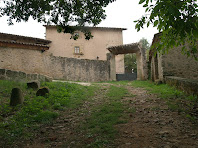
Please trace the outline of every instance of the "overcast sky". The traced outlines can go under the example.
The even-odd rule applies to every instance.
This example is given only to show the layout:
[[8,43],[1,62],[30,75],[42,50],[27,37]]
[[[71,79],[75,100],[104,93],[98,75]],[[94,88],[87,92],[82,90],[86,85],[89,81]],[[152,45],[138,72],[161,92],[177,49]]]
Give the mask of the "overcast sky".
[[[106,10],[107,18],[98,26],[107,27],[112,27],[127,28],[127,31],[123,31],[123,38],[124,44],[132,43],[137,42],[142,38],[146,38],[149,42],[150,43],[152,42],[153,36],[156,32],[157,34],[157,29],[152,27],[146,28],[146,27],[142,30],[138,32],[135,29],[135,23],[132,21],[139,19],[143,15],[145,10],[142,6],[138,4],[139,0],[115,0],[117,1],[110,4],[109,4],[105,10]],[[6,17],[2,17],[4,18],[0,18],[0,32],[28,36],[40,38],[45,38],[45,29],[42,24],[40,24],[35,21],[31,19],[26,23],[22,22],[20,23],[16,23],[12,26],[8,26],[6,19]]]

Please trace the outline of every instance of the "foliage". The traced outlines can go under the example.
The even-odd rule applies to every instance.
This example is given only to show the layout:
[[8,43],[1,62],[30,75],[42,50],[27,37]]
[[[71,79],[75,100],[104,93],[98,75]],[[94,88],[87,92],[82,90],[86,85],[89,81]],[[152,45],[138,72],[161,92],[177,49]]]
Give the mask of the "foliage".
[[133,68],[133,72],[138,72],[137,71],[137,65],[136,58],[136,54],[125,54],[124,57],[125,71],[129,73],[131,73],[132,71]]
[[[15,142],[20,138],[26,139],[32,137],[40,125],[41,124],[49,124],[53,122],[53,120],[57,118],[62,111],[68,108],[75,108],[84,102],[85,100],[94,95],[94,88],[90,86],[90,87],[78,85],[78,84],[46,82],[47,83],[42,83],[42,86],[46,86],[50,88],[50,93],[47,97],[35,96],[36,92],[31,89],[27,89],[26,85],[22,83],[13,82],[9,81],[4,81],[0,80],[0,86],[1,90],[0,95],[1,102],[0,109],[0,145],[4,140],[7,144],[11,144]],[[15,107],[9,107],[9,95],[11,91],[12,87],[16,87],[16,86],[22,89],[25,96],[25,100],[23,105],[19,105]]]
[[[136,55],[135,53],[131,54],[125,54],[124,57],[125,71],[129,73],[133,72],[132,71],[132,68],[134,72],[137,72],[137,68]],[[148,54],[150,47],[150,45],[147,39],[143,38],[138,41],[141,43],[143,48],[147,50],[146,51]]]
[[[86,22],[87,23],[95,26],[95,25],[99,24],[102,20],[106,18],[104,7],[105,7],[110,3],[116,1],[114,0],[96,0],[92,1],[88,0],[21,0],[12,0],[6,1],[8,0],[4,0],[0,2],[0,16],[9,16],[8,20],[9,24],[13,24],[13,19],[17,22],[26,21],[28,21],[31,16],[33,19],[46,24],[51,24],[58,25],[58,27],[59,32],[60,30],[64,32],[65,33],[71,33],[73,34],[76,29],[81,29],[77,26],[84,26]],[[91,37],[88,32],[83,30],[86,38],[88,39]],[[76,27],[70,27],[71,22],[72,23],[76,23]]]
[[154,3],[153,0],[140,0],[139,3],[144,5],[142,6],[146,8],[145,12],[147,13],[138,20],[134,21],[136,22],[136,28],[138,32],[143,27],[146,23],[147,27],[152,24],[155,28],[156,26],[160,33],[161,31],[160,42],[154,46],[158,47],[157,48],[157,50],[162,52],[163,53],[167,52],[169,49],[175,46],[182,46],[182,52],[188,56],[193,56],[196,60],[198,51],[197,50],[198,28],[198,9],[197,0],[173,0],[175,1],[167,0],[156,0]]
[[150,48],[150,45],[147,39],[143,38],[142,39],[141,38],[139,42],[142,44],[142,47],[147,50],[151,49]]

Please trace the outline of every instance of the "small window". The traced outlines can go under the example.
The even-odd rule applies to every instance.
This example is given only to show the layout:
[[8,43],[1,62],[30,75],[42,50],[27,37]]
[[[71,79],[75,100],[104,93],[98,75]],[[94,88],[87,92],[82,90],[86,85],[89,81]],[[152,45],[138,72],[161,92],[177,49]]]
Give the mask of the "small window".
[[76,54],[80,54],[80,47],[79,46],[75,46],[74,49],[74,53]]

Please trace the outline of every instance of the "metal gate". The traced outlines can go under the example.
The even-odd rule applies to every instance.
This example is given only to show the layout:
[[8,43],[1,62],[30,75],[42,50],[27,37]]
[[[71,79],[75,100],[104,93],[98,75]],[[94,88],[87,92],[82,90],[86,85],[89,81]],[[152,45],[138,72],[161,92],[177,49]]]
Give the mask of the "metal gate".
[[126,80],[130,81],[137,80],[137,73],[126,73],[124,74],[116,74],[116,80],[118,81],[122,81]]

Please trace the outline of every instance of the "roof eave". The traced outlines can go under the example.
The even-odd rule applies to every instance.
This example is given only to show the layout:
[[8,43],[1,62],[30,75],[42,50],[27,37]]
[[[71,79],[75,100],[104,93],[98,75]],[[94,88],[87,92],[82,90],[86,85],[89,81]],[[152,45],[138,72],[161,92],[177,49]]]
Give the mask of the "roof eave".
[[[121,30],[127,30],[127,28],[123,28],[109,27],[94,27],[84,26],[84,28],[97,29],[108,29]],[[58,25],[42,25],[45,27],[56,27]]]

